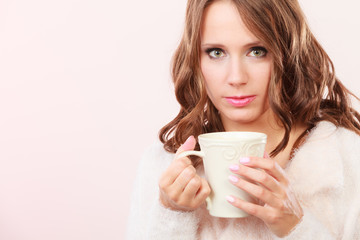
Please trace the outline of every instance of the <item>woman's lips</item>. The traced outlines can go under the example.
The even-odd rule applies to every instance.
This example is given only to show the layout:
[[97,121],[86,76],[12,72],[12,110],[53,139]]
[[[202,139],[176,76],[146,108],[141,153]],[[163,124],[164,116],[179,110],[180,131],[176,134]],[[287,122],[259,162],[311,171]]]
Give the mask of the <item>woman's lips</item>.
[[256,96],[243,96],[239,97],[225,97],[226,101],[230,104],[236,107],[243,107],[249,104],[254,100],[255,100]]

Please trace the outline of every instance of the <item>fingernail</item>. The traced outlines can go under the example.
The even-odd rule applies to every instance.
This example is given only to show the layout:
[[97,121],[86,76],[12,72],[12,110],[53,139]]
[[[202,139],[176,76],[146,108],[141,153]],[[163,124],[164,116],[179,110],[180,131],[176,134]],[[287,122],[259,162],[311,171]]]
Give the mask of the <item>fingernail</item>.
[[233,171],[235,171],[239,170],[239,166],[235,164],[230,166],[229,165],[229,169]]
[[240,180],[236,177],[232,175],[231,175],[228,177],[231,182],[236,183]]
[[247,157],[242,157],[244,158],[240,158],[239,162],[243,164],[251,162],[249,161],[251,160]]
[[226,200],[231,203],[234,203],[235,202],[235,198],[231,196],[226,196]]
[[182,147],[183,149],[187,149],[192,147],[190,139],[195,138],[192,136],[193,135],[189,136],[185,142],[183,143]]

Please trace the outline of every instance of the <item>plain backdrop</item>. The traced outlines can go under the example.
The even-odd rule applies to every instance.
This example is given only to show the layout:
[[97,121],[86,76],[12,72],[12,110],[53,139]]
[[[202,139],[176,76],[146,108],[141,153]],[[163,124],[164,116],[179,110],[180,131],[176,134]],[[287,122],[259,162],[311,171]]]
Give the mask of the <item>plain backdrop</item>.
[[[0,240],[112,240],[124,238],[130,203],[130,195],[138,162],[144,149],[156,141],[158,130],[175,116],[179,107],[174,99],[170,75],[170,59],[179,41],[183,25],[186,0],[125,1],[121,0],[65,0],[59,1],[37,0],[0,0]],[[352,91],[360,95],[359,64],[360,50],[358,46],[360,39],[360,3],[355,0],[300,0],[312,29],[333,60],[336,67],[337,74]]]

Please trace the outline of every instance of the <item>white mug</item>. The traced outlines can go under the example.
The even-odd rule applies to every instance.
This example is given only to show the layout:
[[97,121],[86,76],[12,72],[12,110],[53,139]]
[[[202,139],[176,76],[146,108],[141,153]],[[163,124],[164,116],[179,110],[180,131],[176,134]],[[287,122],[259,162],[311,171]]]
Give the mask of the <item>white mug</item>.
[[241,157],[263,157],[267,138],[266,134],[255,132],[216,132],[203,134],[198,136],[201,151],[185,151],[178,155],[178,158],[185,157],[191,155],[195,155],[203,158],[205,176],[212,190],[208,198],[206,199],[207,205],[210,215],[217,217],[230,218],[239,218],[248,216],[248,214],[240,209],[235,207],[226,201],[226,196],[231,195],[249,202],[255,202],[255,199],[249,194],[230,183],[228,179],[229,175],[234,174],[229,170],[229,166],[233,164],[238,164]]

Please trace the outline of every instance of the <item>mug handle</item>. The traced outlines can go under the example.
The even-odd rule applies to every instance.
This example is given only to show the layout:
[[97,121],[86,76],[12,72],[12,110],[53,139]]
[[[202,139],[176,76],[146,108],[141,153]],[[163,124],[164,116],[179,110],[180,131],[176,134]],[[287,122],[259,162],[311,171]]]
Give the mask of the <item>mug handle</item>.
[[[200,151],[185,151],[181,153],[177,156],[176,160],[177,159],[185,157],[192,155],[193,155],[203,158],[205,156],[204,152]],[[210,210],[211,208],[211,201],[210,197],[207,197],[206,200],[207,209]]]
[[203,158],[205,156],[204,152],[200,151],[185,151],[181,153],[175,158],[177,159],[185,157],[192,155],[193,155]]

